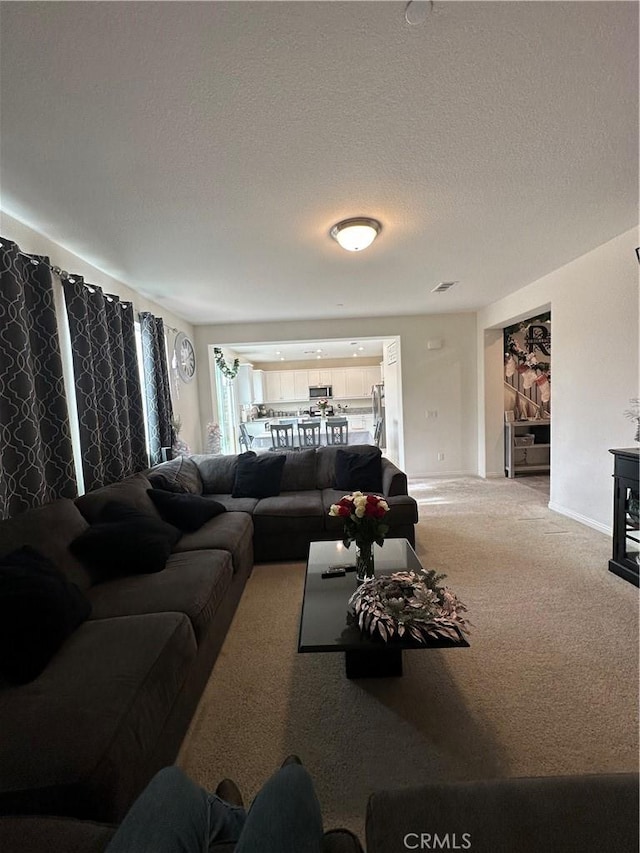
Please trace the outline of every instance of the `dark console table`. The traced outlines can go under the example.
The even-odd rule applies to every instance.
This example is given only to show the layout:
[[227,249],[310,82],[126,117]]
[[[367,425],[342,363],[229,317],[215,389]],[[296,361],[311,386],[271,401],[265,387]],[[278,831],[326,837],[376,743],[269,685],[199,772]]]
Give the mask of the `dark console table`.
[[628,449],[612,449],[608,451],[614,455],[614,506],[613,529],[613,554],[609,564],[610,571],[639,586],[640,528],[639,479],[640,448],[630,448]]

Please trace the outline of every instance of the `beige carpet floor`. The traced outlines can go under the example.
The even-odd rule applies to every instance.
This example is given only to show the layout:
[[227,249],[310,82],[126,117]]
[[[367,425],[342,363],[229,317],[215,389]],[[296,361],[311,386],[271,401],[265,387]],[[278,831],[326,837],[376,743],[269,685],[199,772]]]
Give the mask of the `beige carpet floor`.
[[638,590],[606,570],[611,547],[608,537],[549,511],[546,478],[483,480],[469,477],[412,482],[409,489],[420,505],[416,550],[424,566],[447,573],[447,582],[467,604],[473,625],[471,648],[405,651],[405,675],[399,679],[346,681],[341,654],[296,654],[298,623],[305,567],[300,563],[256,565],[177,762],[197,781],[211,789],[226,775],[236,780],[248,801],[289,752],[298,752],[314,777],[327,828],[342,825],[356,831],[363,840],[366,799],[373,790],[412,786],[424,781],[629,770],[638,768]]

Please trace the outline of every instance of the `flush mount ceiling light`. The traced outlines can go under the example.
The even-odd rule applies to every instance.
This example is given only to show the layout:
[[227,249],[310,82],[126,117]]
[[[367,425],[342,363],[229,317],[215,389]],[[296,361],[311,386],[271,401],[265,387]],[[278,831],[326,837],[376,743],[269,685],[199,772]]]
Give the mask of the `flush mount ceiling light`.
[[382,226],[380,222],[374,219],[368,218],[352,218],[340,222],[333,226],[330,231],[330,236],[338,242],[341,247],[348,251],[360,251],[368,247],[374,240],[380,231]]
[[416,25],[423,24],[432,10],[434,5],[433,0],[409,0],[405,8],[405,20],[408,25]]

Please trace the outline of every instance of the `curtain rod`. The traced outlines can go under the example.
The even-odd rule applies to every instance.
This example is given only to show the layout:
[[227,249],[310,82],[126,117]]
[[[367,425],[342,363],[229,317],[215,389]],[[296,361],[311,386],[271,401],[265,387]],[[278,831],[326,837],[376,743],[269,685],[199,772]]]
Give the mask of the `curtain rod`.
[[[25,258],[34,265],[43,265],[60,278],[64,278],[73,283],[82,278],[83,283],[91,292],[95,292],[96,285],[92,285],[85,282],[83,277],[75,277],[58,266],[46,262],[39,257],[35,257],[23,251],[12,241],[8,241],[17,247],[18,254]],[[167,324],[163,319],[164,328],[169,330],[177,335],[181,330]],[[121,304],[132,303],[132,300],[123,299],[116,297]],[[0,240],[0,248],[4,248],[6,244]],[[113,295],[105,294],[105,298],[112,299]]]
[[[52,265],[39,258],[22,251],[18,246],[17,248],[18,254],[25,258],[34,265],[44,265],[52,272],[59,276],[67,279],[72,282],[76,281],[78,279],[73,278],[67,271],[62,269],[58,266]],[[5,243],[0,242],[0,248],[4,248]],[[14,243],[13,245],[18,245]]]

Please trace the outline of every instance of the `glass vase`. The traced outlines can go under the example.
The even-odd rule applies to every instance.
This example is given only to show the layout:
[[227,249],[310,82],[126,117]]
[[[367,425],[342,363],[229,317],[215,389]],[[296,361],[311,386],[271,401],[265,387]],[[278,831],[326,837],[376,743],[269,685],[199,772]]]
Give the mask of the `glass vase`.
[[355,554],[356,576],[358,582],[361,583],[375,576],[374,567],[373,542],[355,542]]

